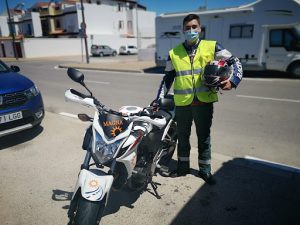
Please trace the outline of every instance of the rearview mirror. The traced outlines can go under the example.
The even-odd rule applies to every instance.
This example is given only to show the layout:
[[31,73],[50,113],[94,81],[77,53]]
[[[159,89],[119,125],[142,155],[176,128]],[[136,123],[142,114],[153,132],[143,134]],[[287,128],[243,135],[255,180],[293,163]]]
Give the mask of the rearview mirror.
[[81,84],[84,82],[84,74],[78,70],[77,70],[73,68],[68,68],[67,73],[70,78],[74,81]]
[[20,70],[20,68],[18,66],[12,65],[11,64],[10,69],[14,72],[19,72]]

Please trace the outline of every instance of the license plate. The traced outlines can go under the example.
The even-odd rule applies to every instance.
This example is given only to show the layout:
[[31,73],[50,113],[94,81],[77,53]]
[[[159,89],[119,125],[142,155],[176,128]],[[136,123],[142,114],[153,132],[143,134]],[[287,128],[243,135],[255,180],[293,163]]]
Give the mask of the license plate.
[[23,118],[21,110],[20,112],[16,112],[9,114],[4,115],[0,115],[0,124],[1,124],[13,121],[18,120]]

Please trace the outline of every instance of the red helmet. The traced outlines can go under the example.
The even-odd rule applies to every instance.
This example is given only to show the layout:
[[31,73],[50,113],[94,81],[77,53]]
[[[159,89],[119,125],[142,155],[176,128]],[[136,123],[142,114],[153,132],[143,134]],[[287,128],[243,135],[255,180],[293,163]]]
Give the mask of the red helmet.
[[227,80],[231,78],[232,74],[232,70],[230,66],[224,60],[220,60],[218,61],[212,61],[205,66],[204,71],[202,78],[203,85],[204,85],[210,88],[217,88],[221,86],[221,82]]

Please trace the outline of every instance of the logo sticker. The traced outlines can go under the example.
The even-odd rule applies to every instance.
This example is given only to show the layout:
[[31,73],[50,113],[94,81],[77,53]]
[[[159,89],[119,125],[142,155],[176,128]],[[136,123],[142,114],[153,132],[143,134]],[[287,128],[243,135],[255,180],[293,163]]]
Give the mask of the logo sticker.
[[111,135],[114,137],[115,137],[122,132],[122,128],[119,126],[115,126],[117,127],[113,127],[111,131]]
[[99,184],[97,180],[94,179],[90,181],[89,184],[90,187],[94,188],[99,186]]

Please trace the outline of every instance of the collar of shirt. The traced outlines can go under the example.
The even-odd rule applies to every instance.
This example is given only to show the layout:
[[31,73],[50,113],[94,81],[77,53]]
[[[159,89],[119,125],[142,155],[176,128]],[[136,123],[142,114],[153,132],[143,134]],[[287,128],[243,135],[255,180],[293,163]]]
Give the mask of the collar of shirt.
[[198,46],[200,42],[200,38],[198,38],[197,42],[193,45],[192,46],[188,45],[185,41],[183,44],[187,52],[190,57],[193,56],[195,56]]

